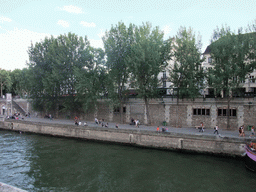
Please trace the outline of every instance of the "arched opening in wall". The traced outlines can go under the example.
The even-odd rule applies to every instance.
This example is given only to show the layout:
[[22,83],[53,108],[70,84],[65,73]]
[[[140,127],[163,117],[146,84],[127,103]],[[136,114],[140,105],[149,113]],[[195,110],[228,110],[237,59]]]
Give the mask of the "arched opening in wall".
[[1,110],[1,115],[5,115],[6,111],[5,105],[2,105]]

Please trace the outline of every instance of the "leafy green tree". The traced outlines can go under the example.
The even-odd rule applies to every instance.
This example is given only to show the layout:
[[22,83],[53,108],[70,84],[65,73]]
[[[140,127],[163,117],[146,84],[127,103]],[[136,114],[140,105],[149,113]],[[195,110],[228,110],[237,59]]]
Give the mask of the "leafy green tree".
[[92,47],[90,52],[93,59],[92,62],[88,62],[82,69],[76,68],[75,71],[76,80],[77,80],[75,87],[77,91],[77,98],[80,102],[82,105],[85,112],[93,112],[97,103],[97,100],[102,96],[106,96],[107,92],[107,88],[108,76],[106,72],[105,63],[105,55],[104,51],[100,48],[96,49]]
[[179,99],[185,97],[195,99],[200,93],[199,91],[203,88],[204,84],[204,73],[202,67],[201,69],[201,64],[203,60],[201,57],[200,47],[201,43],[200,40],[197,42],[194,34],[191,28],[187,29],[185,27],[181,27],[178,32],[174,39],[173,46],[173,58],[174,64],[170,66],[170,81],[173,83],[172,88],[177,91],[177,103]]
[[12,95],[19,95],[19,90],[18,92],[19,88],[19,84],[21,73],[22,71],[20,69],[16,69],[12,71],[11,70],[10,77],[11,75],[12,86],[11,91]]
[[170,47],[171,49],[170,41],[163,41],[163,32],[157,27],[153,29],[150,23],[146,23],[141,26],[137,27],[136,25],[134,32],[134,41],[131,48],[132,51],[128,58],[131,74],[131,79],[134,83],[134,85],[137,89],[140,97],[144,99],[146,110],[147,120],[146,124],[151,124],[151,119],[149,107],[149,101],[150,99],[158,97],[158,90],[159,84],[158,75],[163,69],[167,65],[167,61],[169,57],[170,53]]
[[129,63],[127,62],[127,58],[130,54],[131,48],[133,41],[133,35],[134,25],[130,24],[127,28],[123,22],[119,22],[117,26],[112,26],[110,30],[106,32],[103,38],[104,46],[107,58],[107,62],[106,64],[109,77],[112,83],[112,89],[109,89],[108,92],[109,96],[116,105],[120,106],[121,110],[120,111],[120,121],[123,122],[123,103],[126,97],[125,92],[130,73],[129,68]]
[[255,54],[256,46],[256,37],[255,33],[251,33],[243,34],[241,28],[238,32],[238,34],[231,32],[230,28],[226,27],[226,28],[223,27],[214,31],[212,42],[210,46],[213,68],[209,71],[208,76],[208,80],[209,86],[215,88],[215,94],[227,98],[228,105],[227,116],[227,128],[231,127],[229,126],[230,107],[230,102],[232,98],[232,93],[241,88],[243,83],[248,75],[255,69],[256,65]]
[[75,73],[76,68],[81,69],[87,62],[91,62],[91,55],[89,54],[90,48],[89,42],[85,36],[85,39],[69,32],[67,35],[61,35],[56,38],[53,37],[47,38],[43,41],[35,44],[35,46],[31,45],[29,49],[30,62],[29,66],[31,70],[32,83],[31,87],[30,96],[33,100],[34,105],[38,110],[55,111],[55,117],[58,117],[60,105],[64,106],[64,110],[73,112],[79,109],[79,105],[75,99],[76,92],[75,87],[76,80]]
[[6,92],[11,90],[12,82],[11,80],[10,71],[4,70],[5,69],[0,69],[0,78],[1,94],[1,99],[3,96],[3,91],[5,91]]

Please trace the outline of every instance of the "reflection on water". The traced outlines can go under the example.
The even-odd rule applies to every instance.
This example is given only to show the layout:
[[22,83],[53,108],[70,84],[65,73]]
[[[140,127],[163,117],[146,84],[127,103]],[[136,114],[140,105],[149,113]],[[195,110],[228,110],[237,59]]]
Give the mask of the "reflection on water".
[[40,135],[26,134],[21,134],[14,132],[0,131],[0,171],[0,181],[23,189],[29,191],[118,191],[209,191],[255,191],[256,183],[256,175],[245,169],[243,161],[229,158],[219,158],[206,155],[188,154],[166,151],[139,148],[133,147],[91,142],[80,140],[50,137]]

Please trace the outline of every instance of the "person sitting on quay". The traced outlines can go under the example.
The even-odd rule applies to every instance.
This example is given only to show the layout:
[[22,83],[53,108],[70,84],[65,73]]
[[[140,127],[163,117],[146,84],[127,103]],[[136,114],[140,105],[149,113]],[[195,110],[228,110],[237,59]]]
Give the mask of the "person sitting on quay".
[[76,115],[74,119],[75,121],[75,125],[79,126],[78,125],[78,117]]
[[88,126],[87,122],[84,122],[84,126]]
[[240,127],[239,133],[241,133],[238,135],[244,137],[245,135],[244,129],[244,125],[243,125]]
[[115,127],[118,128],[119,128],[118,124],[117,123]]
[[239,132],[239,136],[241,136],[242,132],[242,126],[238,128]]
[[136,120],[135,118],[135,127],[139,128],[139,120],[138,119]]
[[130,125],[135,125],[135,122],[133,118],[131,118],[131,122]]
[[158,125],[157,128],[157,132],[160,133],[160,129]]
[[99,124],[98,120],[95,116],[95,123],[98,124]]
[[108,128],[108,123],[107,124],[106,122],[105,127]]

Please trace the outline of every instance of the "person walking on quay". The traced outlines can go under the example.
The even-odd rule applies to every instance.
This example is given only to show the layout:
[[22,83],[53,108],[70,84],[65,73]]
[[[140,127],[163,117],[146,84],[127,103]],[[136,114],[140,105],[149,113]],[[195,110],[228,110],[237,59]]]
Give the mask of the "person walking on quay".
[[199,128],[202,128],[198,131],[200,132],[204,132],[203,126],[204,128],[203,122],[201,122],[200,126],[202,126]]
[[254,137],[255,133],[254,126],[252,126],[251,131],[251,135],[248,137],[251,137],[249,138]]
[[214,134],[217,133],[217,136],[219,134],[218,129],[218,125],[216,125],[214,129],[215,129]]

